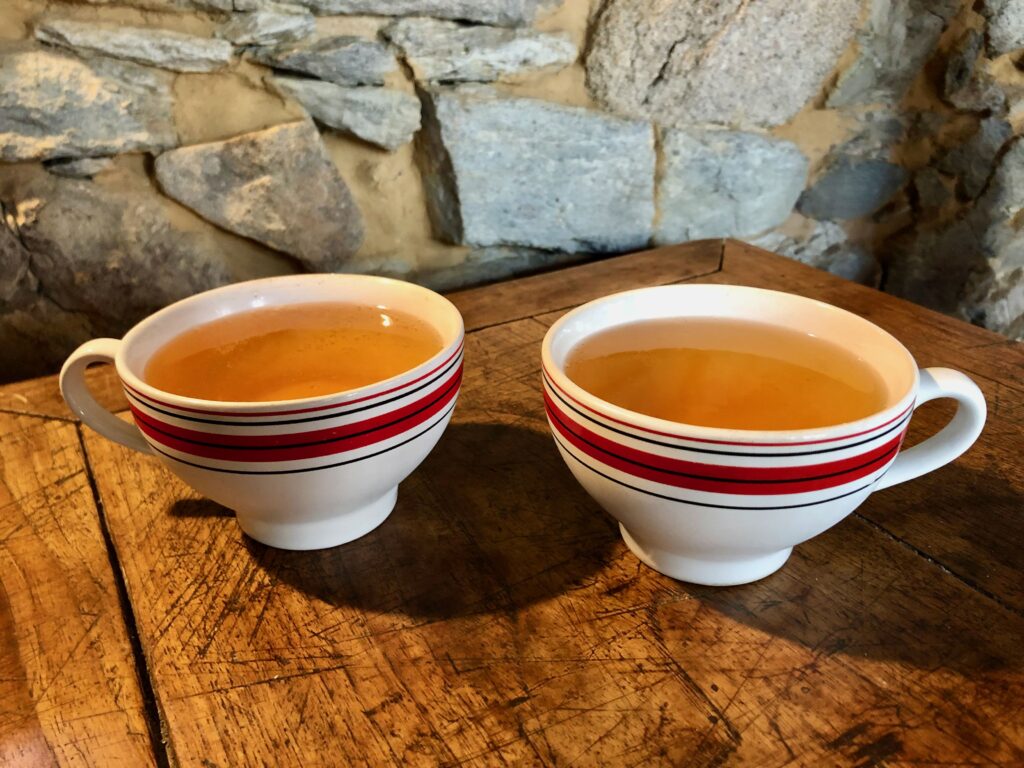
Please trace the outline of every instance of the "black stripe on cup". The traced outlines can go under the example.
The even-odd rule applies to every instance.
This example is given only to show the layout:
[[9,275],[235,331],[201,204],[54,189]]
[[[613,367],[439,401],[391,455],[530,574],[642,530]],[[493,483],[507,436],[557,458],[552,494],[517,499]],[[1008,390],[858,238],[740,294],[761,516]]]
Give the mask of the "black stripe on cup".
[[[701,448],[680,445],[642,436],[610,425],[604,421],[593,417],[576,407],[560,394],[545,374],[544,381],[552,395],[572,411],[593,424],[626,437],[654,445],[675,450],[714,455],[749,457],[782,456],[806,456],[841,451],[867,444],[889,434],[905,425],[914,413],[910,409],[903,418],[883,431],[863,440],[834,447],[800,451],[789,451],[767,450],[755,452],[730,451],[718,449]],[[680,440],[688,439],[680,436]]]
[[187,461],[150,445],[154,451],[176,462],[200,469],[229,474],[248,475],[281,475],[305,473],[335,468],[355,463],[382,455],[405,445],[426,434],[443,422],[451,414],[455,407],[455,402],[427,427],[414,435],[396,444],[370,454],[347,460],[326,465],[283,470],[241,470],[217,467]]

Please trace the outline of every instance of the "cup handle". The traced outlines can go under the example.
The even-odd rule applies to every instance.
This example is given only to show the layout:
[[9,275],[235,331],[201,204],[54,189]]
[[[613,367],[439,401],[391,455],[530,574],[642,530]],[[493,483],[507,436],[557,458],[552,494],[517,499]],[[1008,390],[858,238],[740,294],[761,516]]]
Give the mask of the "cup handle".
[[86,342],[73,352],[64,364],[60,373],[59,382],[61,393],[69,407],[86,424],[103,436],[117,443],[144,453],[153,453],[139,430],[134,424],[123,421],[96,401],[87,387],[84,376],[87,367],[94,362],[113,363],[121,341],[116,339],[102,338]]
[[947,368],[929,368],[921,370],[918,397],[915,408],[925,402],[939,398],[952,398],[958,401],[957,410],[952,420],[939,432],[911,448],[900,452],[890,469],[881,479],[876,490],[887,488],[930,472],[954,460],[971,447],[980,434],[985,423],[987,410],[983,394],[977,385],[963,373]]

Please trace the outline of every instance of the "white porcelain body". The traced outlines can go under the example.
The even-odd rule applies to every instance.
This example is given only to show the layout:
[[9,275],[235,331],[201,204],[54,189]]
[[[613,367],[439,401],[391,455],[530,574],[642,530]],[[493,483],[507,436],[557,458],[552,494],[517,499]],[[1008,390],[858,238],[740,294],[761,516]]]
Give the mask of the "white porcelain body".
[[[173,472],[201,494],[235,511],[244,532],[263,543],[286,549],[317,549],[348,542],[372,530],[388,516],[397,499],[397,486],[423,461],[440,437],[454,410],[462,374],[463,322],[456,308],[440,295],[411,283],[369,276],[326,274],[277,277],[226,286],[183,300],[147,318],[128,332],[123,340],[99,339],[86,343],[69,358],[61,373],[61,389],[70,407],[98,432],[129,447],[154,454]],[[436,356],[406,373],[356,390],[314,398],[278,402],[228,403],[181,397],[152,388],[141,377],[150,356],[173,336],[202,323],[254,308],[329,301],[354,303],[404,311],[428,322],[442,336],[443,348]],[[89,362],[113,362],[128,398],[136,426],[125,423],[100,407],[88,392],[82,375]]]
[[[549,424],[562,457],[577,480],[619,522],[624,541],[643,562],[675,579],[710,585],[744,584],[780,569],[796,545],[824,531],[852,512],[873,491],[915,477],[954,459],[975,441],[985,421],[985,403],[980,391],[965,375],[946,369],[919,370],[910,354],[894,337],[864,319],[829,305],[785,293],[736,286],[680,285],[630,291],[597,300],[568,313],[550,328],[543,342],[543,384]],[[580,341],[604,329],[638,321],[684,317],[731,318],[767,323],[822,337],[842,345],[879,372],[889,393],[887,408],[861,421],[812,430],[762,431],[715,429],[669,422],[618,408],[577,387],[563,372],[568,353]],[[957,416],[941,433],[897,456],[915,406],[935,397],[954,397],[960,402]]]

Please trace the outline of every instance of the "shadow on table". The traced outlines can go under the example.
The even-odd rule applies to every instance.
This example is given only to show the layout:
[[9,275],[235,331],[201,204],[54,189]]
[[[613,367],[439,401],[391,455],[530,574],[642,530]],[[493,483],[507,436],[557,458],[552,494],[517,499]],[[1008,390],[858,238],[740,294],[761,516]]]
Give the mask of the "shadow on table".
[[[922,670],[951,669],[971,678],[1008,669],[1024,670],[1024,619],[1012,609],[1003,606],[970,585],[971,569],[956,562],[956,556],[943,554],[944,565],[953,567],[956,575],[881,531],[870,520],[888,518],[883,509],[892,508],[894,515],[934,515],[940,503],[946,519],[956,509],[965,510],[974,502],[991,514],[1001,501],[1005,514],[1016,495],[1003,478],[962,461],[940,470],[943,475],[917,479],[899,490],[884,491],[868,499],[862,509],[864,516],[854,515],[818,537],[798,546],[782,570],[754,584],[722,589],[680,584],[690,596],[700,599],[707,608],[758,631],[811,650],[816,659],[837,655],[901,663]],[[933,522],[937,526],[952,526],[952,536],[964,541],[964,551],[975,550],[980,558],[1001,556],[983,531],[972,546],[968,522],[955,523],[947,519]],[[1003,552],[1014,559],[1020,554]]]
[[619,536],[608,516],[585,494],[566,468],[547,433],[522,426],[487,424],[452,424],[422,466],[400,486],[398,504],[389,518],[377,530],[347,545],[313,552],[293,552],[271,549],[246,538],[246,546],[260,566],[278,580],[329,604],[353,606],[365,611],[399,613],[419,618],[446,618],[485,612],[511,611],[561,593],[587,581],[606,564]]
[[178,500],[170,507],[169,514],[175,517],[190,518],[207,518],[234,517],[234,511],[206,498],[187,498]]
[[[582,491],[559,457],[548,434],[524,426],[452,425],[427,461],[401,486],[397,508],[381,527],[349,545],[311,552],[291,552],[269,548],[242,537],[251,556],[271,577],[327,604],[431,620],[485,613],[510,612],[591,583],[618,547],[618,532],[610,518]],[[951,669],[969,677],[1024,667],[1024,649],[1018,641],[1024,620],[984,597],[856,516],[798,547],[781,571],[753,584],[723,589],[679,583],[640,566],[631,581],[656,583],[656,590],[642,589],[636,594],[657,595],[657,604],[646,607],[650,634],[685,631],[697,599],[704,619],[725,627],[723,653],[728,653],[729,637],[747,646],[758,637],[774,638],[775,652],[792,659],[810,658],[808,670],[832,655],[897,663],[922,670]],[[991,475],[962,463],[947,467],[941,487],[965,503],[983,487],[989,499],[996,492]],[[911,493],[908,486],[896,502],[884,495],[868,500],[865,513],[880,505],[910,505],[917,514],[928,514],[927,493]],[[231,511],[205,500],[182,500],[171,513],[191,517],[232,516]],[[629,582],[618,585],[608,604],[620,609],[633,607]],[[780,663],[766,652],[766,674]],[[735,628],[737,624],[756,631],[756,637]],[[708,630],[693,627],[694,638]],[[792,655],[787,643],[803,649]]]

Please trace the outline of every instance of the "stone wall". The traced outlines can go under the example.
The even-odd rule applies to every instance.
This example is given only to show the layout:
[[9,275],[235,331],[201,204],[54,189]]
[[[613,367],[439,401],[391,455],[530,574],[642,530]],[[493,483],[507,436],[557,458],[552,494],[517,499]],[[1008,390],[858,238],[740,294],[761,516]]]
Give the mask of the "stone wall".
[[1024,239],[1017,237],[1024,197],[1024,146],[1019,141],[1024,76],[1017,67],[1024,47],[1023,0],[493,0],[78,0],[4,0],[0,19],[0,380],[52,371],[75,344],[94,335],[119,335],[140,317],[180,297],[230,281],[304,270],[358,271],[400,276],[444,289],[646,246],[708,237],[737,236],[854,280],[874,285],[1017,337],[1024,335]]

